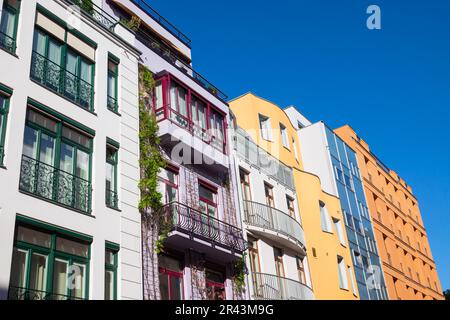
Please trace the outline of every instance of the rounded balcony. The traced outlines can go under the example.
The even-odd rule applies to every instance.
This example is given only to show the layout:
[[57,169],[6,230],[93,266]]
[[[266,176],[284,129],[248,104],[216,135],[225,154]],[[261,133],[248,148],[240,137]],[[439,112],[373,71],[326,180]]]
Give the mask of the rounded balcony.
[[253,289],[253,297],[257,300],[314,300],[314,295],[312,289],[305,284],[295,280],[282,277],[275,275],[253,272],[252,271],[251,278]]

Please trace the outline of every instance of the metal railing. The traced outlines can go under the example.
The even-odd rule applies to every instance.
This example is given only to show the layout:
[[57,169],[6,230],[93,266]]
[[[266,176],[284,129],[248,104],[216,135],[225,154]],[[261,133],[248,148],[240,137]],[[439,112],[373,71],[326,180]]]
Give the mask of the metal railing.
[[93,85],[85,81],[78,76],[68,71],[64,68],[33,50],[31,65],[30,77],[35,81],[41,84],[51,90],[67,98],[81,107],[93,112],[94,89]]
[[234,143],[234,147],[237,152],[239,157],[260,169],[266,174],[292,190],[295,190],[293,179],[293,169],[285,165],[256,144],[251,139],[240,127],[235,132]]
[[19,188],[22,192],[28,193],[40,198],[46,199],[87,214],[91,213],[91,200],[92,192],[91,183],[86,180],[24,155],[22,157]]
[[138,6],[152,18],[183,43],[189,47],[191,46],[191,40],[176,27],[150,6],[146,1],[142,0],[130,0]]
[[109,96],[107,98],[107,108],[112,111],[117,112],[118,112],[118,100],[116,98]]
[[305,244],[304,232],[299,222],[289,215],[279,210],[260,203],[248,201],[244,201],[244,213],[245,221],[247,224],[266,229],[269,229],[284,235],[293,240],[303,247]]
[[4,147],[2,146],[0,146],[0,166],[3,165],[4,155]]
[[87,299],[73,296],[58,294],[53,293],[39,290],[35,290],[27,288],[18,287],[10,286],[8,290],[8,300],[85,300]]
[[143,43],[149,48],[157,54],[189,77],[194,81],[201,86],[206,90],[215,96],[223,101],[227,101],[228,96],[207,80],[202,75],[197,72],[188,64],[180,59],[177,54],[173,53],[172,49],[168,46],[164,44],[148,33],[141,28],[137,33],[137,39]]
[[0,47],[13,54],[15,54],[16,50],[16,39],[13,38],[2,32],[0,32]]
[[255,299],[260,300],[310,300],[313,296],[312,290],[306,285],[294,280],[274,275],[252,272],[253,294]]
[[77,6],[84,12],[92,18],[95,22],[112,32],[114,32],[114,28],[118,21],[113,17],[101,9],[101,8],[94,4],[92,0],[65,0],[68,2]]
[[173,230],[191,234],[210,242],[235,251],[241,253],[247,248],[243,235],[242,229],[231,225],[183,204],[177,202],[173,202],[165,206],[161,209],[163,224],[170,224]]
[[116,209],[118,209],[118,194],[117,192],[112,190],[106,189],[105,192],[105,201],[107,206]]

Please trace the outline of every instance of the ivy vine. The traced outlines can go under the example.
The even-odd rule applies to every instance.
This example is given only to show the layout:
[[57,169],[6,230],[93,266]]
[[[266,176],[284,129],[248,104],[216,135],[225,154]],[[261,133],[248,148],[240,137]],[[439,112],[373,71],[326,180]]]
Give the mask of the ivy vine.
[[245,282],[247,272],[246,263],[246,257],[247,253],[244,252],[241,258],[236,261],[235,262],[233,267],[234,273],[233,280],[235,287],[236,293],[241,294],[245,292],[246,283]]

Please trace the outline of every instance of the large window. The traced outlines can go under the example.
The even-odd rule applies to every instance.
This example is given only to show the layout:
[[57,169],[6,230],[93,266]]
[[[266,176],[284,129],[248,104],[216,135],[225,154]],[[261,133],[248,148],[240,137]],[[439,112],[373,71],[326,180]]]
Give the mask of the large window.
[[16,50],[17,42],[17,32],[21,0],[4,0],[3,5],[0,23],[0,47],[11,53],[15,54]]
[[206,291],[208,300],[226,300],[225,290],[225,286],[224,284],[225,280],[224,277],[223,272],[219,272],[214,270],[207,269],[205,270],[206,284]]
[[107,100],[107,108],[114,112],[118,112],[118,77],[119,61],[116,59],[110,56],[108,60],[108,68],[107,91],[108,95]]
[[35,81],[39,83],[61,95],[85,109],[93,112],[94,90],[94,66],[95,48],[94,48],[75,35],[69,32],[39,12],[37,12],[36,25],[34,35],[32,61],[31,64],[31,78]]
[[118,151],[117,147],[107,143],[106,148],[106,159],[105,192],[105,202],[107,206],[116,209],[118,208],[118,202],[117,179],[117,175],[118,155]]
[[104,292],[105,296],[105,300],[117,300],[117,278],[118,256],[118,245],[111,245],[107,242],[105,253],[105,290]]
[[160,186],[162,187],[161,193],[163,194],[164,198],[163,200],[165,204],[169,204],[174,202],[178,202],[178,168],[173,166],[169,166],[161,170],[160,174],[160,178],[159,178],[162,183]]
[[0,166],[2,166],[3,165],[4,153],[5,140],[6,130],[7,121],[9,109],[9,96],[3,95],[2,91],[0,89]]
[[27,113],[24,137],[22,162],[21,169],[20,190],[34,195],[86,213],[91,213],[91,166],[92,138],[70,125],[54,117],[29,107]]
[[183,270],[184,268],[181,261],[175,258],[165,255],[161,255],[158,257],[159,265],[159,276],[160,294],[162,300],[183,300]]
[[31,227],[26,225],[18,224],[16,230],[9,293],[9,299],[20,300],[53,300],[88,299],[88,288],[90,247],[89,243],[73,238],[66,237],[57,233]]

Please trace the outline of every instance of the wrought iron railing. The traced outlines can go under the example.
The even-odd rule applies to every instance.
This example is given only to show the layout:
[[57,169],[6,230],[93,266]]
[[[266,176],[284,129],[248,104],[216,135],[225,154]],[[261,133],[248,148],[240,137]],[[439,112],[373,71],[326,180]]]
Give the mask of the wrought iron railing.
[[67,295],[57,294],[50,292],[43,291],[26,288],[10,286],[8,292],[8,300],[87,300],[83,298]]
[[0,32],[0,47],[13,54],[15,54],[16,50],[16,39],[13,38],[9,36],[2,32]]
[[146,1],[140,0],[132,0],[135,4],[142,8],[148,15],[156,21],[168,31],[178,39],[186,45],[190,47],[191,44],[191,40],[177,28],[149,5]]
[[35,81],[43,85],[49,89],[63,96],[87,110],[93,111],[94,89],[93,85],[85,81],[78,76],[70,72],[64,68],[45,57],[34,51],[32,55],[30,77]]
[[226,142],[225,140],[215,136],[213,130],[209,129],[204,129],[198,124],[194,122],[186,116],[173,109],[169,104],[167,104],[158,109],[155,110],[156,117],[158,122],[165,120],[169,120],[173,123],[182,128],[186,130],[196,137],[200,139],[204,142],[211,145],[216,149],[225,154],[226,154]]
[[114,28],[118,21],[113,17],[101,9],[101,8],[94,4],[92,0],[65,0],[68,2],[77,6],[84,12],[88,15],[97,23],[103,27],[114,33]]
[[22,191],[40,198],[46,199],[59,204],[87,214],[91,213],[91,200],[92,192],[91,183],[86,180],[24,155],[22,157],[19,189]]
[[118,207],[118,193],[115,191],[106,189],[105,191],[106,191],[105,197],[106,205],[112,208],[117,209]]
[[183,61],[166,45],[161,42],[144,30],[140,29],[137,35],[137,39],[145,44],[149,48],[171,64],[189,77],[206,90],[215,96],[223,101],[227,101],[228,96],[207,80],[200,74],[193,69],[190,65]]
[[281,211],[260,203],[248,201],[244,201],[244,212],[245,222],[256,227],[272,230],[285,236],[297,242],[302,248],[305,244],[304,232],[300,224],[296,219]]
[[235,131],[234,142],[234,147],[237,152],[239,157],[251,164],[257,167],[266,174],[292,190],[295,190],[293,179],[293,169],[285,165],[256,144],[252,140],[240,127]]
[[313,297],[312,289],[298,281],[274,275],[252,272],[253,295],[255,299],[260,300],[311,300]]
[[112,111],[117,112],[118,110],[118,102],[116,98],[109,96],[107,98],[107,108]]
[[165,224],[170,224],[173,230],[179,231],[185,233],[201,238],[206,241],[210,242],[235,251],[235,252],[242,253],[246,248],[246,244],[243,236],[242,229],[229,224],[201,212],[186,205],[176,202],[174,202],[167,205],[162,208],[162,218]]

